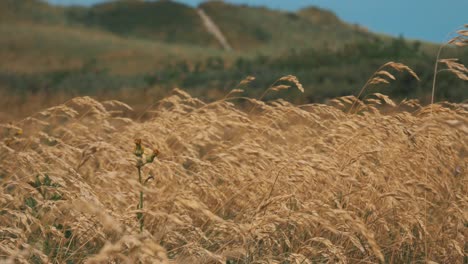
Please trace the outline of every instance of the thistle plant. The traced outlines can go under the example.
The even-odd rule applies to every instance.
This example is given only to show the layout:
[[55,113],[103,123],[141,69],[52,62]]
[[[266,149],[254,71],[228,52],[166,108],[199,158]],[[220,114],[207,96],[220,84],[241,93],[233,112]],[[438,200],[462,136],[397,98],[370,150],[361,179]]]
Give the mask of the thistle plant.
[[[142,139],[135,139],[135,147],[134,154],[137,158],[136,163],[136,167],[138,171],[138,178],[140,185],[144,186],[149,180],[153,178],[150,174],[143,182],[142,173],[142,169],[145,165],[153,162],[160,152],[155,148],[150,155],[145,155],[144,148],[142,144]],[[144,193],[142,188],[139,195],[139,202],[137,206],[137,210],[143,210]],[[144,225],[144,218],[142,212],[137,212],[137,218],[139,222],[140,226],[140,233],[143,229]]]

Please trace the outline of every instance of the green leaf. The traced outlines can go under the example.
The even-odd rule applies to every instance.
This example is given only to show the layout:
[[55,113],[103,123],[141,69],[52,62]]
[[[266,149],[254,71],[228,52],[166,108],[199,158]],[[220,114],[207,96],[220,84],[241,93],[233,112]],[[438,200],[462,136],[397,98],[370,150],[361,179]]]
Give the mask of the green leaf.
[[52,181],[47,173],[46,175],[45,173],[45,179],[44,177],[43,185],[47,186],[51,186],[52,185]]
[[51,200],[55,200],[53,201],[62,200],[62,198],[61,194],[57,193],[55,193],[48,199]]
[[29,197],[25,199],[25,204],[29,207],[33,209],[35,209],[36,205],[37,207],[37,202],[33,197]]
[[69,229],[67,229],[64,233],[65,238],[67,238],[67,239],[71,237],[72,235],[72,231]]

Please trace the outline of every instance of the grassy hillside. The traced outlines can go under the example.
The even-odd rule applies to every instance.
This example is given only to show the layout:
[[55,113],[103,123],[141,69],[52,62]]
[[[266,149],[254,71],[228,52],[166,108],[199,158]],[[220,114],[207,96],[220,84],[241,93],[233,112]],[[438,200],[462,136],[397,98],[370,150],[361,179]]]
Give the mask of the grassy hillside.
[[352,42],[357,40],[372,39],[373,35],[354,27],[344,23],[331,13],[327,11],[315,8],[311,8],[298,11],[297,13],[276,11],[265,8],[229,4],[221,1],[212,1],[204,3],[200,6],[215,22],[221,29],[224,33],[227,39],[235,49],[246,51],[254,49],[265,53],[272,52],[276,52],[280,49],[297,49],[328,46],[333,47],[339,47],[348,42]]
[[[0,111],[10,111],[12,105],[18,105],[18,109],[27,109],[25,97],[45,94],[47,98],[58,93],[64,98],[74,95],[94,95],[119,96],[123,90],[136,89],[140,91],[157,90],[156,95],[175,87],[184,87],[203,99],[213,99],[222,96],[246,76],[253,74],[257,79],[248,90],[250,96],[258,96],[261,92],[260,87],[266,87],[274,81],[274,76],[293,74],[298,76],[306,89],[305,97],[286,91],[290,99],[300,102],[322,102],[332,97],[355,93],[378,66],[388,61],[400,61],[414,68],[421,77],[422,82],[416,82],[410,78],[395,82],[385,92],[395,97],[425,99],[430,92],[433,68],[437,46],[427,43],[383,36],[343,22],[331,12],[312,7],[293,13],[254,7],[233,5],[217,1],[204,3],[200,6],[216,23],[234,48],[232,52],[224,51],[204,27],[194,8],[169,1],[114,1],[90,7],[59,7],[50,5],[38,0],[13,1],[7,0],[0,2],[0,47],[0,93],[18,99],[5,101],[9,105]],[[468,91],[464,82],[456,79],[449,73],[444,72],[438,84],[437,100],[463,101],[468,97]],[[459,57],[463,63],[468,61],[468,53],[458,49],[445,49],[443,57]],[[142,98],[133,101],[146,101],[146,93],[138,92]]]
[[62,70],[78,70],[91,64],[99,69],[115,73],[126,74],[142,73],[159,69],[174,60],[187,60],[192,61],[214,55],[221,55],[221,50],[202,48],[198,46],[178,44],[172,44],[136,38],[126,38],[101,30],[79,26],[67,26],[59,24],[6,23],[0,23],[0,35],[9,37],[0,38],[0,53],[2,57],[0,61],[0,70],[21,73],[52,72]]
[[[298,103],[315,102],[323,102],[329,98],[346,95],[355,94],[365,83],[370,76],[379,66],[388,61],[397,61],[409,65],[417,72],[421,80],[417,81],[409,75],[394,72],[402,78],[388,85],[380,85],[373,88],[397,98],[418,98],[427,104],[432,86],[433,74],[435,60],[433,51],[428,51],[422,46],[417,43],[399,39],[389,41],[377,40],[373,42],[365,41],[346,44],[342,48],[333,49],[313,48],[296,51],[282,52],[274,56],[257,56],[253,58],[238,58],[230,67],[221,67],[212,60],[207,61],[203,64],[209,69],[197,71],[183,72],[184,65],[179,66],[179,79],[183,87],[201,90],[205,87],[234,87],[240,79],[250,74],[257,78],[248,90],[251,96],[259,96],[262,92],[258,87],[269,86],[274,80],[273,76],[280,76],[290,74],[296,75],[306,88],[305,94],[287,92],[289,99]],[[445,71],[440,73],[436,93],[437,100],[461,101],[468,99],[468,93],[466,81],[460,80],[453,74]],[[459,58],[462,63],[468,62],[468,50],[461,48],[446,48],[442,54],[447,58]]]
[[185,5],[170,1],[156,1],[152,2],[134,1],[117,1],[96,5],[90,8],[81,10],[71,9],[67,12],[71,20],[81,24],[93,27],[97,27],[122,36],[149,39],[163,41],[169,43],[180,43],[203,46],[214,47],[219,47],[218,43],[205,29],[202,22],[195,9]]
[[[50,24],[66,26],[77,26],[109,33],[129,39],[135,38],[174,44],[187,44],[194,46],[221,48],[212,35],[208,33],[195,9],[185,5],[171,1],[115,1],[99,4],[88,8],[84,7],[58,7],[47,4],[39,0],[30,0],[20,1],[6,0],[0,3],[2,14],[1,24],[11,24],[28,22],[36,24]],[[328,46],[341,46],[345,43],[358,40],[375,39],[374,35],[340,21],[336,16],[328,11],[315,8],[307,8],[296,13],[275,11],[264,8],[232,5],[216,1],[210,1],[200,6],[215,22],[236,50],[254,53],[258,52],[269,53],[292,48],[297,49]],[[74,31],[73,27],[68,30]]]
[[65,18],[64,9],[59,7],[55,7],[48,4],[39,0],[2,0],[0,3],[0,23],[13,22],[17,23],[20,22],[48,23],[60,23],[64,22]]

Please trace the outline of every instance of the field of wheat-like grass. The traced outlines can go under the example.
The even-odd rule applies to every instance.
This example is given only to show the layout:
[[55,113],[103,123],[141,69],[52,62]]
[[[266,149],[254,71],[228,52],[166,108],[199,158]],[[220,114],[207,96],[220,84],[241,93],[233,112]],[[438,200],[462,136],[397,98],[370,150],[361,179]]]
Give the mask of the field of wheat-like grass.
[[[178,89],[147,110],[144,116],[134,119],[131,107],[116,101],[99,102],[89,97],[79,97],[12,124],[1,124],[0,159],[0,262],[15,263],[344,263],[405,263],[431,261],[439,263],[466,263],[468,224],[468,109],[467,105],[444,103],[422,106],[412,99],[397,104],[383,94],[376,94],[361,102],[350,96],[335,99],[329,104],[293,105],[281,99],[269,103],[244,98],[242,107],[228,100],[207,104]],[[153,162],[141,168],[145,184],[140,184],[135,166],[135,139],[139,139],[147,154],[155,147],[161,153]],[[144,207],[138,211],[140,190],[144,195]],[[144,218],[144,229],[140,232],[137,213]],[[357,110],[350,113],[351,104]]]

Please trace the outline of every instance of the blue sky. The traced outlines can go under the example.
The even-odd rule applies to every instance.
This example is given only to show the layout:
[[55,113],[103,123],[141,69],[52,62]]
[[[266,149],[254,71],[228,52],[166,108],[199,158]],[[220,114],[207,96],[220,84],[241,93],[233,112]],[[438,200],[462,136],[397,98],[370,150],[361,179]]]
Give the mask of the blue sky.
[[[242,3],[259,6],[267,6],[271,8],[287,10],[293,11],[306,6],[314,5],[334,11],[339,17],[345,21],[353,23],[357,23],[375,32],[379,32],[397,36],[401,34],[406,38],[427,40],[434,42],[441,42],[445,40],[448,33],[456,29],[464,24],[468,24],[468,0],[394,0],[390,1],[368,0],[226,0],[226,2],[237,3]],[[52,3],[67,5],[74,4],[89,5],[102,1],[98,0],[46,0]],[[200,0],[178,0],[181,2],[195,6],[201,2]]]

